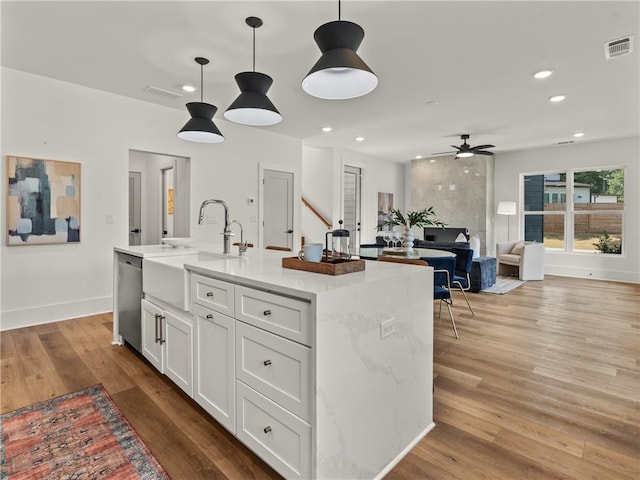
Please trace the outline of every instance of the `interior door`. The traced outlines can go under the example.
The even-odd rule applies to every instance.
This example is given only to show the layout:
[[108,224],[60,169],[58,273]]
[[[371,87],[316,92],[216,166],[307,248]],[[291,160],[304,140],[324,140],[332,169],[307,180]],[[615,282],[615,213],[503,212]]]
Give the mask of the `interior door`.
[[130,171],[129,174],[129,245],[141,245],[141,173]]
[[343,174],[343,213],[342,217],[343,221],[343,228],[349,230],[350,234],[350,249],[352,254],[356,253],[361,241],[360,237],[361,223],[361,169],[353,166],[345,166]]
[[263,200],[264,204],[263,215],[263,236],[264,246],[273,246],[293,248],[293,173],[265,169],[263,179]]

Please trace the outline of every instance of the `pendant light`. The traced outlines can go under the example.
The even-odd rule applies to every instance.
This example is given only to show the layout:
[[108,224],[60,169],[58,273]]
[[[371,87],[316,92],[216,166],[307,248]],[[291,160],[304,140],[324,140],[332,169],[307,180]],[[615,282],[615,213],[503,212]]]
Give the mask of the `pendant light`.
[[208,59],[201,57],[196,57],[195,62],[199,64],[201,69],[201,101],[187,103],[186,106],[191,118],[177,134],[180,139],[202,143],[220,143],[224,141],[224,137],[214,123],[212,119],[217,110],[217,107],[202,101],[203,97],[203,66],[209,63]]
[[272,77],[255,71],[255,30],[264,24],[259,17],[247,17],[246,22],[253,30],[253,71],[239,73],[234,77],[241,93],[224,113],[225,118],[236,123],[252,126],[265,126],[277,124],[282,120],[282,116],[267,96],[267,92],[273,83]]
[[314,39],[323,54],[302,81],[302,87],[305,92],[313,96],[324,99],[345,99],[354,98],[368,94],[375,89],[378,83],[378,78],[356,52],[364,37],[364,30],[357,24],[341,20],[341,4],[339,0],[338,4],[338,20],[321,25],[314,33]]

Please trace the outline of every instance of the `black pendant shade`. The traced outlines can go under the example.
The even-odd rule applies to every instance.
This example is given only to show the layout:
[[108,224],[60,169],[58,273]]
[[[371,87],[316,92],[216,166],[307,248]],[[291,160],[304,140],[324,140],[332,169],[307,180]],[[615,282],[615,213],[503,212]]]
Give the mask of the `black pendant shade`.
[[186,140],[203,143],[218,143],[223,142],[224,138],[219,130],[212,120],[218,108],[208,103],[196,102],[189,102],[186,106],[191,118],[178,133],[179,138]]
[[212,120],[217,110],[216,106],[202,102],[203,94],[203,66],[209,63],[208,59],[201,57],[196,57],[195,60],[201,67],[201,101],[187,103],[186,106],[191,118],[177,134],[178,138],[190,141],[202,143],[220,143],[224,141],[224,137]]
[[244,21],[253,29],[253,71],[239,73],[234,77],[241,93],[224,113],[225,118],[236,123],[252,126],[265,126],[277,124],[282,120],[282,116],[267,96],[267,93],[273,82],[270,76],[255,71],[255,30],[264,24],[259,17],[249,17]]
[[224,114],[225,118],[236,123],[253,126],[263,126],[272,125],[278,123],[282,120],[282,116],[268,97],[267,93],[273,82],[271,77],[262,73],[253,71],[238,73],[235,77],[236,82],[241,92],[234,102],[232,103]]
[[358,25],[350,21],[337,20],[325,24],[318,27],[314,34],[314,38],[321,51],[322,55],[303,80],[302,85],[304,91],[313,96],[324,99],[346,99],[359,97],[370,93],[378,85],[378,78],[356,52],[364,37],[364,30]]

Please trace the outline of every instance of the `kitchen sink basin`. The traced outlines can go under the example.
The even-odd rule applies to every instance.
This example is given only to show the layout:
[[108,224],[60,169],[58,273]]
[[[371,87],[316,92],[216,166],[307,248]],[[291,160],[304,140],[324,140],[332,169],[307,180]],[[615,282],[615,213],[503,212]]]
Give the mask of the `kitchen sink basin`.
[[185,311],[189,311],[189,272],[184,268],[185,264],[197,264],[205,262],[238,259],[236,256],[199,251],[194,253],[164,257],[147,258],[143,259],[143,291],[146,296],[151,296]]

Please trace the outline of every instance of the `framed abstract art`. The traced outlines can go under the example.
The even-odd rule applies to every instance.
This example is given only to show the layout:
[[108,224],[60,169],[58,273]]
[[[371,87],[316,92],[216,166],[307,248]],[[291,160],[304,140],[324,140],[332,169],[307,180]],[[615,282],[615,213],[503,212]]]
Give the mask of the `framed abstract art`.
[[81,185],[81,164],[63,161],[38,159],[12,156],[7,156],[6,221],[6,245],[11,246],[80,243]]

